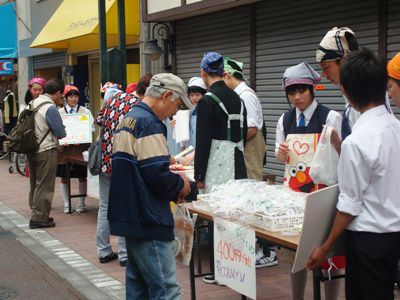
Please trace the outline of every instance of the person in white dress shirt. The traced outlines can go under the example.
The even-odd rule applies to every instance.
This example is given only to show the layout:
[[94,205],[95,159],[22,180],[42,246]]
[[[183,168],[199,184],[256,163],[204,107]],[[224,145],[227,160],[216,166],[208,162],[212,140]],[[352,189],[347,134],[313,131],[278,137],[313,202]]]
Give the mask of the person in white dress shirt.
[[322,244],[314,250],[305,267],[313,269],[318,267],[339,236],[345,232],[346,258],[346,300],[361,299],[365,300],[374,299],[393,299],[393,281],[397,263],[400,256],[400,186],[398,182],[398,170],[400,170],[400,161],[397,157],[400,146],[400,123],[393,114],[389,113],[385,106],[385,98],[387,79],[386,63],[375,55],[371,50],[363,49],[349,54],[342,63],[340,74],[340,81],[342,89],[353,107],[361,114],[354,126],[352,132],[343,143],[338,168],[338,174],[340,193],[338,200],[336,217],[328,237]]
[[[64,213],[69,213],[68,183],[66,171],[67,165],[65,160],[65,156],[70,155],[81,155],[83,151],[87,150],[90,144],[79,144],[75,145],[66,145],[59,148],[58,158],[57,177],[61,177],[60,189],[64,204]],[[93,117],[89,109],[79,105],[79,97],[80,93],[78,87],[71,85],[66,85],[64,91],[65,103],[64,107],[59,109],[60,115],[71,114],[76,114],[76,113],[88,115],[92,126],[92,133],[94,131]],[[83,195],[86,194],[87,188],[87,167],[77,164],[72,164],[70,170],[70,178],[78,178],[79,182],[79,195]],[[77,198],[76,213],[82,213],[86,212],[85,201],[84,195]]]
[[[320,104],[314,99],[314,87],[320,80],[320,76],[307,62],[303,62],[285,70],[283,77],[283,84],[286,94],[288,102],[295,107],[282,114],[278,121],[276,129],[276,144],[275,153],[277,160],[284,163],[288,160],[289,146],[285,139],[288,134],[314,134],[321,133],[325,124],[334,127],[333,133],[331,138],[334,146],[339,150],[341,141],[340,134],[341,117],[339,113]],[[292,300],[304,299],[305,287],[308,273],[304,270],[296,273],[291,273]],[[326,299],[332,300],[337,298],[340,285],[338,281],[325,281],[325,293]]]
[[[288,101],[293,107],[279,118],[276,129],[275,154],[277,160],[281,162],[286,162],[289,150],[286,138],[287,134],[302,133],[321,133],[323,124],[330,125],[336,129],[333,133],[332,141],[338,151],[340,142],[339,139],[341,132],[341,117],[339,113],[320,104],[314,99],[314,86],[321,80],[319,75],[308,63],[304,62],[287,69],[284,74],[284,86]],[[291,114],[295,118],[291,121]],[[314,114],[320,114],[317,116],[313,118]],[[314,122],[310,123],[311,119]]]
[[[316,52],[316,61],[320,66],[322,70],[322,76],[335,85],[340,85],[340,68],[344,58],[350,53],[359,49],[359,45],[354,33],[350,28],[344,27],[335,27],[330,30],[327,33],[321,41],[318,49]],[[341,136],[343,141],[350,134],[355,123],[360,116],[360,113],[351,106],[348,100],[344,94],[345,106],[343,113],[341,128]],[[388,97],[386,95],[386,107],[389,112],[392,113]]]
[[265,152],[266,154],[265,128],[262,107],[259,99],[254,91],[249,87],[245,83],[246,78],[243,71],[243,63],[232,59],[226,56],[224,59],[224,75],[223,79],[226,85],[233,90],[240,96],[244,103],[247,111],[247,123],[248,127],[247,132],[247,138],[246,145],[244,150],[247,173],[248,178],[263,181],[263,171]]

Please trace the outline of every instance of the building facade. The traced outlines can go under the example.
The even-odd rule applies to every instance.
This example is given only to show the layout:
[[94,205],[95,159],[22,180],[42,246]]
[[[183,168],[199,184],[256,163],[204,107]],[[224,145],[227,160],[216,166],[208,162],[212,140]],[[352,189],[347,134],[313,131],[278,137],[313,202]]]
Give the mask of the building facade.
[[[27,1],[17,0],[21,13],[26,10],[26,23],[21,25],[21,36],[23,32],[23,27],[29,27],[25,36],[20,38],[20,51],[23,56],[29,58],[28,63],[31,71],[26,77],[40,76],[48,79],[56,77],[63,78],[65,82],[77,85],[81,92],[80,104],[88,107],[95,116],[101,107],[100,90],[101,83],[100,78],[100,62],[98,0],[81,1],[77,0],[33,0]],[[140,76],[139,31],[139,5],[138,0],[124,0],[125,12],[126,68],[127,82],[137,81]],[[106,22],[106,37],[108,51],[119,46],[118,8],[118,0],[109,0],[105,2]]]
[[[389,59],[400,50],[400,2],[395,0],[341,0],[330,2],[319,0],[307,0],[301,1],[289,0],[275,1],[271,0],[255,1],[213,1],[209,0],[191,1],[168,1],[169,5],[160,5],[161,0],[141,0],[143,19],[151,22],[164,21],[169,23],[174,30],[175,48],[174,71],[187,82],[190,77],[199,75],[199,64],[204,51],[216,51],[245,63],[245,74],[251,87],[255,89],[262,103],[263,111],[267,127],[267,163],[264,170],[266,174],[275,175],[280,179],[283,173],[283,165],[275,160],[274,152],[275,146],[275,128],[280,115],[289,108],[282,86],[283,71],[288,67],[304,61],[309,62],[317,71],[322,72],[315,62],[315,53],[322,38],[328,30],[335,26],[346,26],[354,30],[360,45],[372,49]],[[339,88],[323,80],[325,90],[316,91],[316,99],[330,108],[341,112],[344,107],[344,101]],[[398,116],[399,110],[393,107]]]

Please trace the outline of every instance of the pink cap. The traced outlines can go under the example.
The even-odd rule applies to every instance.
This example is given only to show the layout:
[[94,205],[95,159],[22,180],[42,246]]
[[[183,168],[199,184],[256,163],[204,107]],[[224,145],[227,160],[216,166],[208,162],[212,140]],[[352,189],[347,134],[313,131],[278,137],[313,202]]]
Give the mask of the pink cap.
[[28,83],[28,88],[30,88],[33,84],[37,84],[41,85],[44,89],[45,83],[46,85],[46,80],[42,78],[38,77],[34,77],[36,78],[32,78]]

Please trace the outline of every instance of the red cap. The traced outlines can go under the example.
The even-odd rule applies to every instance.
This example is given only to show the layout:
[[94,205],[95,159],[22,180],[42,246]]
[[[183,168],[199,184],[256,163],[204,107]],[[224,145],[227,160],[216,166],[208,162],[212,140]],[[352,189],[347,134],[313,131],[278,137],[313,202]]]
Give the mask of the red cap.
[[126,93],[130,93],[129,94],[134,92],[136,91],[137,83],[138,82],[135,82],[131,83],[127,86]]
[[75,91],[79,94],[80,93],[78,88],[76,86],[72,85],[66,85],[64,89],[64,96],[70,92],[71,91]]

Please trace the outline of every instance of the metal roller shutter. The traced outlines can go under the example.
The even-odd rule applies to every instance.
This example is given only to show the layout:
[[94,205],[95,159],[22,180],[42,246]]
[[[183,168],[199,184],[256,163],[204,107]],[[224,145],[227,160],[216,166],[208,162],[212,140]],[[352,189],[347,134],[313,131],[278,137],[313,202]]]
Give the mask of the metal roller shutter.
[[175,22],[176,44],[176,57],[177,73],[186,83],[192,76],[199,76],[200,70],[199,64],[205,51],[215,51],[220,53],[225,56],[229,56],[237,60],[244,62],[245,66],[244,72],[249,78],[250,62],[250,10],[249,5],[237,8],[218,12],[201,16],[193,17]]
[[59,67],[65,65],[66,65],[66,55],[65,51],[60,53],[55,53],[37,56],[33,57],[33,61],[34,69],[39,69],[55,67]]
[[[388,0],[387,32],[387,58],[390,59],[396,54],[400,51],[400,2],[397,0]],[[394,112],[399,119],[400,116],[400,109],[392,101],[392,108]]]
[[[374,0],[360,1],[343,0],[335,1],[306,0],[302,2],[289,0],[273,1],[268,0],[257,4],[256,84],[258,96],[262,102],[268,133],[268,153],[266,170],[267,174],[274,174],[278,176],[278,180],[282,180],[283,170],[283,165],[276,161],[274,153],[275,145],[275,132],[276,124],[281,114],[289,108],[282,86],[282,76],[285,69],[304,60],[309,62],[318,72],[322,72],[315,62],[315,52],[321,39],[329,29],[335,26],[347,26],[355,31],[360,45],[378,51],[378,2]],[[320,103],[338,111],[342,111],[344,107],[344,101],[338,87],[323,80],[322,82],[325,86],[325,90],[316,92],[316,97]]]
[[391,59],[394,55],[400,51],[400,1],[396,0],[388,0],[388,24],[387,29],[388,27],[387,36],[387,52],[388,59]]

